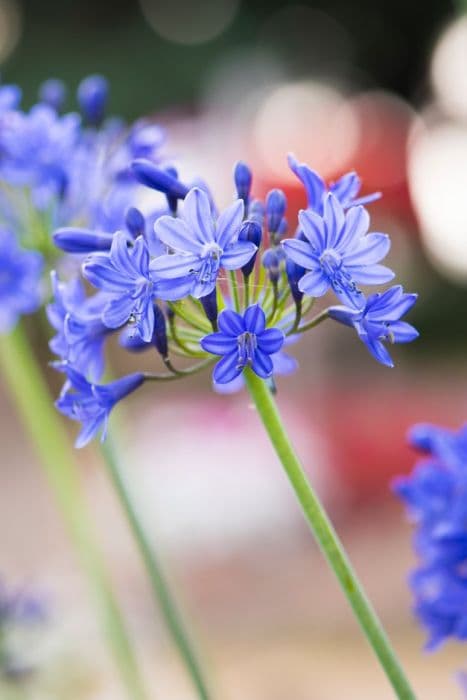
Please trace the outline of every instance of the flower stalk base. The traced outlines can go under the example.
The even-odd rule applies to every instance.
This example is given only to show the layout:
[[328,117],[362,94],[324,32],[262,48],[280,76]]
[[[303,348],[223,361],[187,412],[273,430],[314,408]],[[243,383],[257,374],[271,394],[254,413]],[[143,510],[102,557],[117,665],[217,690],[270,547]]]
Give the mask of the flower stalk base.
[[371,604],[367,598],[338,537],[316,494],[309,483],[298,458],[286,433],[274,399],[266,383],[258,377],[248,368],[245,372],[245,380],[250,394],[270,439],[298,499],[307,522],[321,549],[338,580],[370,644],[378,658],[399,700],[415,700],[415,696],[408,682],[383,628]]

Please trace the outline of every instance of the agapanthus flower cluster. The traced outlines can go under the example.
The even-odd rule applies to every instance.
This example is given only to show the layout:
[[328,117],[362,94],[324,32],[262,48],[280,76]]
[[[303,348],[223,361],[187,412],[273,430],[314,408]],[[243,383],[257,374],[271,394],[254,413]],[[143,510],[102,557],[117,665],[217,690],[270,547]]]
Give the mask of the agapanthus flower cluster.
[[[50,345],[58,357],[56,365],[67,377],[57,407],[62,413],[83,424],[77,444],[81,447],[102,430],[104,436],[109,414],[116,403],[145,383],[183,378],[213,364],[213,387],[224,392],[240,389],[245,372],[253,372],[275,390],[275,375],[294,372],[298,363],[285,351],[307,331],[328,318],[352,328],[378,362],[393,365],[386,345],[416,339],[416,329],[401,319],[417,299],[397,285],[366,297],[363,287],[390,283],[395,274],[381,263],[391,246],[388,235],[370,230],[370,216],[364,205],[378,199],[379,193],[360,198],[360,179],[350,172],[329,187],[312,169],[290,157],[291,168],[304,185],[309,203],[294,222],[287,217],[287,196],[279,189],[272,189],[263,201],[253,196],[253,175],[248,165],[240,161],[234,166],[233,202],[219,209],[210,189],[201,179],[188,184],[172,165],[163,165],[140,154],[126,168],[140,184],[165,195],[165,206],[148,218],[135,205],[126,212],[125,225],[116,230],[68,227],[55,232],[55,243],[69,252],[88,253],[81,265],[82,276],[97,292],[86,299],[81,282],[54,279],[56,297],[48,312],[56,334]],[[113,334],[118,334],[120,346],[131,352],[156,351],[165,366],[163,373],[139,372],[103,385],[104,345]],[[316,316],[306,319],[316,300],[328,294],[343,305],[325,308]]]
[[428,632],[427,648],[433,650],[449,638],[467,640],[467,426],[457,431],[445,429],[434,425],[417,425],[411,431],[410,438],[412,445],[423,454],[411,475],[397,479],[395,483],[395,491],[405,503],[409,514],[416,526],[414,545],[420,563],[411,576],[410,581],[415,599],[415,613]]
[[[40,88],[38,102],[29,110],[21,109],[21,90],[15,85],[0,85],[0,333],[9,332],[21,315],[33,312],[46,300],[50,290],[49,271],[62,263],[63,251],[69,251],[65,241],[61,250],[52,243],[52,232],[59,227],[82,226],[97,232],[125,228],[125,219],[128,210],[142,188],[129,166],[133,159],[143,157],[159,165],[166,133],[157,125],[143,119],[129,126],[119,119],[106,117],[109,87],[104,77],[95,75],[82,80],[77,91],[78,112],[62,113],[66,95],[65,85],[59,80],[47,80]],[[72,244],[70,252],[88,252],[93,246],[79,250]]]

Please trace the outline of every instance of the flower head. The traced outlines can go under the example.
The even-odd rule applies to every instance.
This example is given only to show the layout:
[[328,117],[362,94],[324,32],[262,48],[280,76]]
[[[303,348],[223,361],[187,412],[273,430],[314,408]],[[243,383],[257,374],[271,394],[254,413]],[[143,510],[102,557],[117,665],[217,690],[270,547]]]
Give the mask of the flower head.
[[355,172],[349,172],[328,187],[322,178],[313,170],[303,163],[299,163],[293,155],[289,153],[288,160],[289,166],[296,176],[300,179],[304,186],[307,194],[308,202],[308,207],[318,214],[322,215],[325,198],[328,192],[331,192],[338,200],[343,208],[346,209],[353,206],[367,204],[373,202],[381,197],[381,193],[377,192],[362,197],[358,197],[361,187],[361,180]]
[[52,286],[54,294],[54,301],[47,306],[48,320],[57,333],[49,343],[50,349],[64,361],[71,365],[75,370],[95,381],[102,376],[104,365],[103,349],[105,340],[109,333],[109,329],[101,320],[103,310],[108,301],[107,297],[99,293],[93,297],[86,298],[84,287],[80,279],[72,279],[66,284],[59,281],[57,274],[52,272]]
[[14,235],[9,231],[0,228],[0,333],[9,332],[15,325],[19,317],[23,314],[30,314],[39,308],[41,301],[40,281],[43,268],[43,258],[37,251],[31,251],[20,248]]
[[185,198],[182,218],[178,219],[164,215],[155,222],[155,235],[173,252],[152,260],[150,267],[155,276],[168,281],[165,299],[174,300],[190,294],[196,298],[201,298],[211,293],[215,287],[220,269],[233,270],[243,267],[255,253],[257,249],[253,242],[239,240],[244,211],[244,203],[239,199],[230,206],[214,221],[208,195],[203,189],[193,188]]
[[110,296],[102,314],[102,321],[108,328],[116,329],[131,321],[137,334],[146,342],[150,341],[153,335],[155,321],[154,304],[156,286],[149,270],[149,252],[145,241],[141,236],[132,244],[128,234],[119,231],[114,235],[109,255],[97,253],[90,256],[83,266],[83,274],[90,283]]
[[360,309],[364,304],[363,293],[358,289],[357,284],[382,284],[394,278],[394,273],[387,267],[377,264],[388,253],[390,246],[390,238],[384,233],[367,233],[369,226],[369,215],[362,206],[353,207],[346,213],[336,196],[331,193],[325,197],[322,217],[311,210],[301,211],[299,215],[300,228],[305,240],[298,238],[286,240],[282,242],[287,255],[297,264],[309,271],[299,280],[298,289],[311,297],[321,297],[331,288],[342,302]]
[[245,367],[250,367],[259,377],[266,378],[271,377],[273,370],[273,364],[271,356],[279,351],[284,342],[284,334],[277,328],[266,328],[266,318],[264,312],[257,303],[248,307],[242,315],[232,310],[225,310],[219,315],[218,322],[219,332],[213,333],[202,338],[200,342],[202,348],[206,351],[223,357],[214,368],[213,381],[219,384],[224,384],[231,381],[241,374]]
[[140,387],[144,380],[144,375],[140,373],[131,374],[105,385],[99,385],[88,382],[84,376],[65,363],[56,367],[65,371],[68,380],[60,397],[56,402],[57,409],[63,414],[74,420],[82,422],[82,429],[74,445],[79,448],[85,446],[102,429],[102,440],[105,439],[109,415],[115,404]]
[[399,319],[410,310],[417,300],[417,295],[404,293],[401,286],[397,285],[381,293],[372,294],[367,300],[364,307],[360,310],[344,307],[330,307],[329,312],[330,317],[339,322],[355,328],[359,337],[374,357],[382,364],[392,367],[393,363],[384,343],[407,343],[416,339],[419,335],[417,330],[410,324]]
[[417,464],[411,475],[396,479],[394,486],[396,492],[405,503],[412,520],[416,523],[415,548],[420,559],[420,566],[413,574],[410,580],[415,599],[415,612],[429,633],[427,648],[434,649],[449,637],[467,640],[467,427],[452,431],[424,424],[412,430],[412,441],[418,448],[423,434],[423,457]]

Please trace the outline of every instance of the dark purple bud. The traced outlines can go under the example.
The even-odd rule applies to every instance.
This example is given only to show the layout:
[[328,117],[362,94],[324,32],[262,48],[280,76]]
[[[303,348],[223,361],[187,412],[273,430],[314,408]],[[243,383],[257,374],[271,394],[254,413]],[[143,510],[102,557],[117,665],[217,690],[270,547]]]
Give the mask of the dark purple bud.
[[138,182],[148,187],[164,193],[168,197],[172,197],[178,199],[184,199],[187,194],[189,189],[168,171],[156,166],[150,161],[146,159],[136,159],[131,163],[131,168]]
[[234,170],[234,180],[237,191],[238,198],[243,200],[246,204],[248,203],[251,189],[252,179],[252,174],[250,169],[246,163],[240,161],[236,163]]
[[252,200],[248,208],[248,220],[256,222],[262,229],[264,224],[265,208],[263,202],[256,199]]
[[143,215],[140,210],[135,207],[129,207],[126,212],[125,217],[125,223],[128,230],[131,235],[135,238],[145,233],[145,220]]
[[152,341],[157,350],[164,359],[168,357],[168,345],[166,329],[166,321],[163,313],[159,306],[155,303],[154,307],[155,315],[155,323]]
[[217,296],[217,291],[215,287],[212,292],[204,297],[200,298],[200,301],[203,307],[204,311],[215,332],[217,329],[217,319],[218,315]]
[[66,96],[67,90],[64,82],[58,79],[51,78],[42,83],[39,89],[39,101],[48,105],[58,112],[62,109]]
[[[244,222],[239,233],[239,240],[242,241],[253,242],[259,250],[262,238],[262,229],[260,225],[254,221],[249,220]],[[257,252],[251,258],[241,269],[244,277],[248,277],[251,274],[255,264]]]
[[276,233],[279,229],[283,217],[286,209],[287,203],[285,195],[282,190],[274,189],[268,193],[266,201],[266,210],[268,229],[269,233]]
[[298,285],[300,280],[306,272],[304,268],[298,265],[289,258],[286,258],[286,272],[292,296],[294,300],[297,305],[301,303],[303,297],[303,293],[299,290]]
[[89,124],[95,126],[99,126],[105,115],[108,100],[109,86],[108,82],[105,77],[98,75],[90,75],[81,81],[78,87],[77,94],[77,98],[80,109],[85,120]]
[[82,228],[73,228],[69,227],[59,229],[54,232],[53,237],[54,244],[59,248],[65,252],[82,254],[100,251],[106,251],[110,250],[113,238],[113,234],[107,233],[102,233]]

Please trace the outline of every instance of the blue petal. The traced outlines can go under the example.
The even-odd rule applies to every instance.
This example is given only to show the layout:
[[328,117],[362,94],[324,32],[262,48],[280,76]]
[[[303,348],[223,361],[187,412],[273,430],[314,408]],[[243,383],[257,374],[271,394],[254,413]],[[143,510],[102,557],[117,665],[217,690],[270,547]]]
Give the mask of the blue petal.
[[131,258],[128,246],[128,235],[122,232],[117,232],[114,235],[110,252],[110,259],[116,269],[121,275],[126,276],[130,279],[134,279],[136,273],[134,265]]
[[226,249],[231,242],[236,242],[242,224],[244,213],[244,203],[240,198],[227,208],[223,212],[219,217],[217,223],[216,238],[217,242],[221,249]]
[[185,298],[191,294],[195,281],[194,277],[188,276],[182,278],[162,280],[156,282],[156,294],[159,299],[167,301],[176,301]]
[[351,274],[352,279],[357,283],[362,284],[383,284],[391,280],[395,277],[395,273],[386,266],[376,264],[368,267],[366,266],[351,266],[353,265],[346,266],[347,271]]
[[75,442],[75,447],[79,449],[85,446],[95,437],[99,430],[106,421],[106,415],[103,411],[101,414],[91,420],[87,421],[84,424],[81,431],[78,436]]
[[156,222],[154,226],[154,231],[156,235],[166,246],[175,251],[181,253],[190,253],[198,255],[201,253],[202,245],[197,238],[193,229],[189,227],[185,221],[181,219],[176,219],[170,216],[162,216]]
[[418,331],[410,324],[406,322],[402,321],[397,321],[390,324],[389,329],[394,338],[394,342],[401,343],[407,343],[412,341],[419,337]]
[[333,306],[328,309],[328,313],[331,318],[347,326],[352,327],[354,326],[354,322],[361,317],[361,311],[351,308],[344,306]]
[[237,347],[237,338],[227,335],[221,332],[216,332],[201,338],[200,344],[203,350],[210,353],[218,355],[225,355],[235,351]]
[[91,257],[88,261],[84,263],[82,269],[84,277],[94,286],[99,289],[109,292],[118,292],[122,293],[128,289],[128,280],[122,277],[121,273],[116,271],[107,256],[100,255],[96,255]]
[[185,199],[182,213],[183,219],[193,233],[195,238],[199,243],[204,244],[216,241],[214,235],[215,231],[209,198],[205,191],[198,188],[192,188],[189,192]]
[[345,225],[337,242],[336,247],[337,250],[342,253],[350,246],[352,247],[361,238],[367,233],[369,227],[370,219],[368,212],[361,206],[353,207],[346,213]]
[[321,252],[326,247],[326,239],[325,226],[322,217],[310,210],[303,210],[299,212],[299,222],[301,230],[312,246],[316,248],[317,252]]
[[273,364],[272,360],[270,356],[264,352],[258,347],[255,351],[252,366],[253,371],[261,378],[265,379],[271,376],[273,371]]
[[371,265],[377,263],[385,257],[389,251],[391,244],[390,238],[386,234],[380,233],[370,233],[361,239],[359,243],[348,252],[343,255],[343,263],[345,266],[354,265]]
[[323,213],[323,217],[326,228],[326,247],[331,248],[335,247],[342,233],[345,223],[345,217],[343,208],[338,199],[331,192],[324,198]]
[[321,210],[323,196],[326,191],[326,185],[319,175],[305,164],[300,164],[292,154],[288,154],[288,164],[291,169],[302,182],[307,193],[308,202],[309,206],[317,210]]
[[201,262],[198,256],[191,254],[184,255],[180,253],[164,255],[153,259],[149,264],[149,268],[155,279],[173,279],[183,277],[191,274],[199,269]]
[[121,327],[127,322],[131,315],[134,307],[135,302],[130,293],[124,295],[110,301],[105,308],[103,312],[102,319],[103,323],[109,328],[115,329]]
[[319,264],[315,256],[312,251],[310,243],[297,239],[287,239],[282,242],[282,246],[288,258],[289,258],[298,265],[308,270],[311,268],[318,267]]
[[257,345],[262,351],[270,355],[278,352],[281,348],[284,342],[284,334],[278,329],[274,328],[270,328],[261,333],[257,338]]
[[324,274],[320,268],[306,273],[300,280],[298,284],[299,290],[311,297],[321,297],[327,292],[330,286],[330,283],[328,279]]
[[243,316],[245,330],[258,335],[262,334],[264,332],[266,324],[266,318],[263,310],[258,303],[248,307]]
[[240,335],[245,332],[246,329],[243,317],[235,311],[229,309],[225,309],[220,314],[218,318],[218,326],[220,331],[225,334],[236,338]]
[[379,362],[384,365],[390,367],[394,366],[392,359],[389,353],[381,341],[362,334],[360,337],[370,352],[375,358]]
[[213,377],[214,383],[223,384],[230,382],[241,374],[243,368],[238,366],[238,359],[237,352],[235,351],[221,359],[214,368]]
[[239,269],[249,262],[257,250],[257,248],[254,243],[245,241],[238,241],[222,253],[220,260],[220,265],[227,270],[234,270]]

